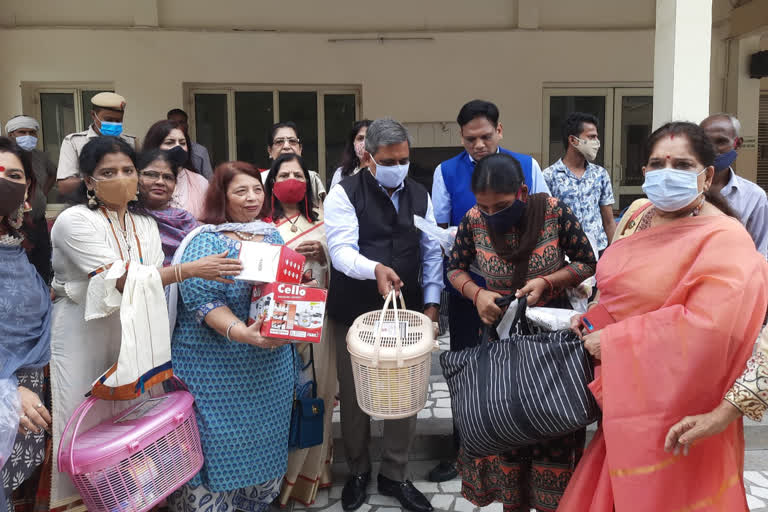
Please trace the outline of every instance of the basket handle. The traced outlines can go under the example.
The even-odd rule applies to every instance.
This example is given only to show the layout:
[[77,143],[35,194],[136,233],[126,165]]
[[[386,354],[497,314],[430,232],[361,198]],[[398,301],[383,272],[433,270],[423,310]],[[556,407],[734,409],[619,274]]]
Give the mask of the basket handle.
[[[387,295],[380,317],[379,328],[377,331],[374,342],[374,357],[372,363],[374,369],[378,367],[380,353],[381,333],[383,327],[385,315],[391,301],[394,311],[395,320],[396,346],[397,361],[398,367],[402,367],[402,341],[400,333],[398,310],[396,300],[392,300],[396,293],[393,288]],[[402,294],[400,294],[400,299],[403,311],[405,308],[405,303]]]
[[74,449],[77,432],[86,415],[99,399],[95,396],[91,396],[79,405],[67,423],[62,433],[57,454],[57,464],[61,472],[61,464],[62,452],[69,429],[73,422],[77,420],[73,431],[69,449],[69,470],[70,475],[74,475],[75,471],[74,460]]

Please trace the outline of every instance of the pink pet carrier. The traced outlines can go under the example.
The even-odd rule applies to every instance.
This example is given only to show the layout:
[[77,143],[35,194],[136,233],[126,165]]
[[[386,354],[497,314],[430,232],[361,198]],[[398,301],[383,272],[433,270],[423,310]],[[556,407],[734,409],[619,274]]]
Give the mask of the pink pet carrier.
[[[203,458],[198,429],[193,409],[193,397],[188,391],[173,391],[144,401],[79,435],[78,430],[87,413],[99,399],[92,396],[81,404],[65,427],[58,453],[58,464],[60,471],[68,473],[90,512],[142,512],[150,509],[197,474],[202,466]],[[72,440],[64,447],[73,423]]]

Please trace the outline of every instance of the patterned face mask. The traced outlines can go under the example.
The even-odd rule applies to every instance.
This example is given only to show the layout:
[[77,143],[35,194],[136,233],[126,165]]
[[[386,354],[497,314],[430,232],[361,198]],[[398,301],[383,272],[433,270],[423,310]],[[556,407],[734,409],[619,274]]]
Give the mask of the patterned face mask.
[[363,154],[364,152],[365,140],[361,140],[363,141],[355,141],[354,144],[354,150],[356,155],[359,160],[362,160]]

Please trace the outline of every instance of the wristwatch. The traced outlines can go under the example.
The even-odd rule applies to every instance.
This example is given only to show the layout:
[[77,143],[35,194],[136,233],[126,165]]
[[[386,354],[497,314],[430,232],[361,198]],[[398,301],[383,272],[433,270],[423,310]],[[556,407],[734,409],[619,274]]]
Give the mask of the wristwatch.
[[431,307],[435,307],[438,309],[440,308],[440,304],[436,303],[427,303],[423,305],[425,310]]

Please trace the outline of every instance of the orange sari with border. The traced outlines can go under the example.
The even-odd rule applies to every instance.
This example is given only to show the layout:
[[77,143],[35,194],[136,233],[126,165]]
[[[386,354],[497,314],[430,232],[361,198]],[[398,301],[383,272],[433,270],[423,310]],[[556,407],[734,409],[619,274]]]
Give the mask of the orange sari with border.
[[742,421],[733,422],[724,432],[696,443],[688,456],[667,454],[663,448],[667,430],[684,416],[704,413],[714,409],[743,371],[761,327],[768,302],[768,265],[743,227],[736,220],[723,216],[698,216],[643,230],[613,243],[599,261],[597,272],[600,301],[617,321],[601,331],[602,367],[591,387],[604,408],[601,426],[585,453],[558,508],[566,512],[638,512],[747,511],[743,477],[744,442]]

